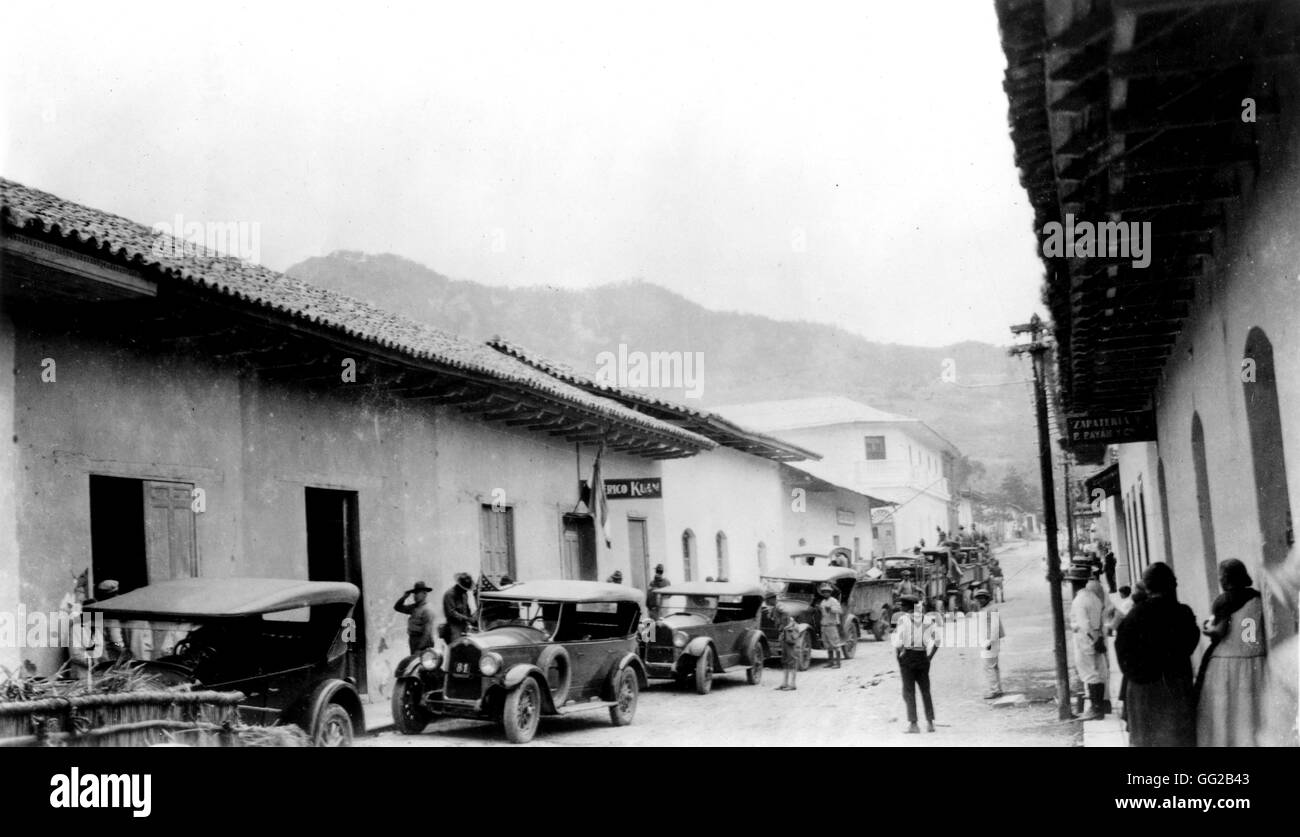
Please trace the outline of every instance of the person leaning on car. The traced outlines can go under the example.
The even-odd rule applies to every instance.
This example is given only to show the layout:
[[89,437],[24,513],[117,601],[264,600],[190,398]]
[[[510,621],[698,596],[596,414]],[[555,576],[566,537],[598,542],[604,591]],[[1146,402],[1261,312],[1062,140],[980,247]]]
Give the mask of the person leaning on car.
[[446,632],[445,641],[450,644],[469,632],[469,627],[473,621],[472,609],[469,599],[469,592],[473,587],[474,581],[472,576],[463,572],[456,575],[456,583],[444,594],[443,605],[446,622]]
[[[396,611],[408,615],[407,630],[410,655],[418,654],[426,648],[434,647],[434,628],[436,614],[431,604],[427,602],[428,593],[433,590],[422,581],[417,581],[413,587],[405,591],[393,606]],[[415,596],[413,602],[407,604],[407,597]]]

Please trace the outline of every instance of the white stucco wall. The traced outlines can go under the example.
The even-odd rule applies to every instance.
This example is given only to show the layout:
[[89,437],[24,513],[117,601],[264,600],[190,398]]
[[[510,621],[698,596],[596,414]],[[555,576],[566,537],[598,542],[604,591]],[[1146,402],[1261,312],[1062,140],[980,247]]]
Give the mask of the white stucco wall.
[[664,563],[666,576],[673,581],[684,581],[682,539],[685,530],[692,529],[696,538],[697,558],[694,574],[695,581],[718,575],[716,536],[719,531],[726,533],[731,581],[758,581],[760,571],[758,558],[760,542],[765,545],[769,560],[780,553],[782,545],[782,509],[790,500],[783,494],[778,463],[723,447],[693,457],[663,461],[663,518],[665,523],[659,562]]

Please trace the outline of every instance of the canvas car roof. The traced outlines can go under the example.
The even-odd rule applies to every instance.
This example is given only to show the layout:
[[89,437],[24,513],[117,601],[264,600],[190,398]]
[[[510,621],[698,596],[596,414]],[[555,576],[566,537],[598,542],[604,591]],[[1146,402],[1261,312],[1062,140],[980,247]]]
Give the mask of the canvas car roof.
[[778,571],[770,571],[763,574],[763,578],[778,580],[806,581],[815,582],[838,581],[848,578],[856,579],[856,572],[850,568],[821,566],[793,566],[786,570]]
[[479,595],[480,601],[495,600],[535,600],[565,602],[594,602],[627,601],[644,604],[645,594],[638,589],[620,584],[570,580],[540,580],[517,583],[496,591],[482,591]]
[[360,591],[355,585],[344,582],[318,582],[290,579],[246,578],[209,578],[202,577],[161,581],[100,602],[88,603],[84,610],[103,613],[106,617],[115,618],[129,613],[154,617],[173,616],[187,619],[242,616],[281,611],[323,604],[356,604]]
[[691,581],[678,583],[651,591],[652,593],[660,595],[674,594],[679,595],[719,596],[761,596],[765,593],[761,588],[753,584],[730,582]]

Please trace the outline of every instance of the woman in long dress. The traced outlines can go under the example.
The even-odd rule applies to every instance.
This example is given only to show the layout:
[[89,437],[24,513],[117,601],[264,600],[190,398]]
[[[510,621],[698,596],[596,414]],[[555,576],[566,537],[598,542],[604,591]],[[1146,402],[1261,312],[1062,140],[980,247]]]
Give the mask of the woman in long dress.
[[1196,746],[1196,726],[1194,685],[1190,656],[1199,643],[1199,632],[1192,609],[1177,601],[1175,573],[1166,563],[1156,561],[1144,571],[1142,581],[1147,593],[1146,598],[1135,605],[1117,628],[1116,651],[1120,666],[1127,679],[1126,708],[1131,747]]
[[1266,680],[1266,642],[1264,633],[1262,601],[1244,564],[1235,558],[1219,564],[1219,579],[1223,592],[1213,603],[1211,619],[1206,622],[1203,633],[1211,639],[1211,645],[1203,657],[1198,681],[1197,740],[1199,746],[1253,746],[1262,722],[1261,700]]

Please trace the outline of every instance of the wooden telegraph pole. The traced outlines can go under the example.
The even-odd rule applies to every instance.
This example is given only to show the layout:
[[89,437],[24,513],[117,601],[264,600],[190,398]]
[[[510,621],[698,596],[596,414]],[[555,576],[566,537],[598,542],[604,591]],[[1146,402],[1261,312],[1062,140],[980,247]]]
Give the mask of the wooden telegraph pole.
[[1035,395],[1045,531],[1047,542],[1047,578],[1050,588],[1054,642],[1058,714],[1060,721],[1073,719],[1069,698],[1069,681],[1065,634],[1060,558],[1057,541],[1057,524],[1055,508],[1055,494],[1048,422],[1045,363],[1048,346],[1042,339],[1043,325],[1036,313],[1027,324],[1011,326],[1013,335],[1030,334],[1030,343],[1014,346],[1009,350],[1012,355],[1030,354],[1033,363]]

